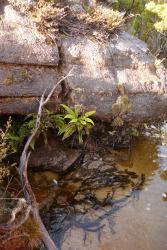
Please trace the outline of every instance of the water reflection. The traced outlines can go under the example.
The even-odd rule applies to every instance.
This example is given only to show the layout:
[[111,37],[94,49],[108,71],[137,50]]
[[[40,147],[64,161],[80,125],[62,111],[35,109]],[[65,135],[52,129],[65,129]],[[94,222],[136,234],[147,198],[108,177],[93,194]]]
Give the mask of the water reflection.
[[[161,141],[150,137],[139,137],[133,143],[131,153],[124,150],[118,153],[119,157],[114,157],[117,162],[117,167],[121,169],[127,169],[146,176],[146,181],[144,189],[140,193],[140,199],[138,200],[130,199],[122,208],[117,211],[116,216],[110,215],[110,218],[114,218],[114,223],[112,219],[112,230],[114,224],[114,234],[111,230],[110,222],[105,219],[102,223],[106,225],[101,231],[101,242],[98,241],[97,237],[90,232],[85,243],[83,243],[82,232],[78,229],[69,229],[70,235],[68,233],[62,246],[62,250],[69,249],[89,249],[106,250],[110,249],[119,250],[163,250],[167,249],[167,208],[166,203],[167,191],[167,148],[164,144],[164,140],[160,137]],[[103,190],[97,190],[97,195],[102,196],[106,194],[104,187]],[[92,215],[97,216],[100,211],[94,211]],[[77,243],[74,238],[77,233]],[[89,212],[87,216],[91,216]]]
[[163,171],[161,171],[160,175],[161,179],[165,180],[166,182],[167,178],[167,170]]
[[[58,191],[51,190],[54,194],[53,198],[62,205],[57,211],[55,206],[50,212],[48,221],[51,223],[53,237],[57,243],[57,246],[62,250],[74,249],[81,250],[90,250],[94,249],[99,250],[106,250],[110,249],[115,250],[163,250],[167,249],[167,189],[167,149],[166,138],[163,131],[163,138],[161,133],[157,139],[145,136],[135,139],[132,145],[131,152],[125,150],[117,152],[110,151],[111,157],[106,153],[108,158],[114,158],[118,169],[123,171],[127,170],[137,173],[138,176],[145,175],[146,180],[142,189],[138,190],[140,194],[138,200],[126,195],[130,192],[130,186],[123,189],[119,189],[116,197],[121,200],[116,203],[106,207],[99,207],[88,209],[81,214],[83,207],[74,207],[71,201],[66,213],[64,208],[72,197],[71,194],[80,188],[81,182],[74,181],[70,182],[70,178],[78,178],[80,169],[67,176],[62,190]],[[94,190],[95,197],[87,197],[87,200],[96,198],[101,201],[112,191],[112,187],[104,187]],[[36,176],[35,178],[32,178],[33,182],[44,182]],[[67,215],[72,212],[72,216],[67,219]],[[43,192],[47,196],[49,192],[44,192],[45,186]],[[81,199],[83,194],[79,195],[78,199]],[[52,177],[57,178],[51,175],[51,179],[47,182],[51,182]],[[57,195],[61,196],[61,202]],[[39,197],[43,197],[41,193]],[[44,218],[47,218],[46,213]],[[60,210],[58,215],[58,210]]]
[[146,177],[148,180],[153,174],[154,176],[155,171],[159,168],[158,161],[157,145],[157,141],[151,138],[147,137],[142,137],[135,139],[131,147],[132,147],[131,152],[129,155],[129,159],[125,161],[119,161],[117,165],[118,167],[129,168],[134,169],[132,170],[139,174],[143,173]]

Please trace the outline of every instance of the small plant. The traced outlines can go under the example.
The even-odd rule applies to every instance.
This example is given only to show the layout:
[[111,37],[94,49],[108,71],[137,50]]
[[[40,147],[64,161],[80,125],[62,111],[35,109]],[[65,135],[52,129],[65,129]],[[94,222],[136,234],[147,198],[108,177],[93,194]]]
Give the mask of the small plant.
[[130,112],[131,112],[132,107],[128,97],[125,92],[125,88],[123,84],[119,83],[117,87],[120,94],[117,99],[115,103],[113,104],[112,108],[112,112],[114,119],[112,123],[113,126],[116,127],[123,126],[124,124],[124,120],[123,122],[122,116]]
[[[44,139],[44,143],[47,144],[47,133],[50,128],[54,129],[58,129],[58,135],[63,135],[63,140],[69,137],[76,132],[78,135],[79,144],[83,143],[83,134],[89,134],[90,130],[94,124],[93,120],[88,118],[96,112],[94,111],[87,112],[83,115],[80,114],[81,110],[81,105],[76,105],[74,109],[72,109],[65,105],[61,104],[65,112],[64,114],[56,114],[46,109],[43,110],[40,126],[36,139],[40,135],[42,135]],[[35,126],[37,115],[33,114],[25,118],[21,123],[16,121],[11,127],[11,120],[8,121],[9,125],[7,129],[4,133],[6,146],[10,147],[10,152],[17,152],[23,145],[25,141],[30,135],[32,131]],[[31,149],[34,149],[36,140],[34,139],[31,143]],[[0,130],[1,134],[3,131]],[[0,147],[1,149],[1,144]]]
[[90,131],[90,130],[94,124],[93,120],[89,118],[96,112],[94,111],[90,111],[82,115],[81,114],[81,105],[76,105],[73,109],[63,104],[61,104],[65,112],[64,116],[59,116],[59,123],[63,121],[64,118],[64,125],[62,122],[59,127],[59,124],[58,127],[59,131],[58,133],[59,135],[63,135],[63,137],[62,139],[64,140],[69,137],[76,132],[77,132],[78,136],[78,140],[81,145],[83,142],[83,135],[86,134],[88,135]]
[[159,4],[156,3],[152,1],[148,3],[145,6],[146,10],[151,12],[157,15],[159,19],[159,20],[154,23],[154,25],[155,29],[159,32],[162,32],[167,31],[167,3]]
[[[36,116],[34,115],[31,116],[31,117],[24,120],[24,122],[20,123],[21,122],[16,122],[12,125],[8,131],[8,132],[6,136],[6,140],[11,149],[12,152],[17,152],[18,150],[22,145],[26,137],[28,137],[30,134],[35,125],[36,120]],[[31,147],[34,148],[34,142],[32,142]]]
[[132,127],[129,132],[130,136],[134,137],[138,137],[140,134],[138,129],[136,128],[134,128]]
[[31,82],[32,80],[32,76],[30,72],[27,70],[25,69],[21,71],[21,75],[23,79],[28,81]]
[[11,86],[9,85],[13,84],[14,78],[13,80],[13,76],[14,75],[10,74],[6,76],[3,82],[6,86]]

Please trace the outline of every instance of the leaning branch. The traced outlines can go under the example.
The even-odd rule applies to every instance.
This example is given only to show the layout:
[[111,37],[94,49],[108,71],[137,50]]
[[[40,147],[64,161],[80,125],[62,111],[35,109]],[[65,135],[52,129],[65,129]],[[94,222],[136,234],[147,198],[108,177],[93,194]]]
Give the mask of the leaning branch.
[[[17,205],[13,210],[11,214],[11,219],[5,224],[0,224],[0,232],[12,231],[20,227],[27,219],[30,213],[31,212],[36,223],[37,223],[39,230],[41,238],[41,239],[48,250],[57,250],[57,249],[54,243],[45,227],[45,226],[42,221],[39,212],[39,207],[37,201],[30,184],[28,179],[28,175],[27,171],[29,156],[30,158],[30,153],[29,149],[31,143],[35,137],[40,127],[41,119],[44,106],[48,103],[54,92],[60,83],[61,83],[68,77],[72,75],[72,73],[71,75],[72,69],[68,74],[60,79],[54,86],[46,97],[45,97],[47,89],[46,88],[42,95],[40,100],[39,105],[36,122],[35,126],[32,132],[25,145],[22,153],[20,158],[19,171],[19,175],[21,182],[22,187],[24,194],[25,199],[21,198],[17,200],[19,200]],[[24,209],[25,210],[24,214],[24,218],[18,223],[15,223],[17,213],[18,214],[22,210]]]
[[49,93],[45,99],[45,97],[46,89],[44,92],[41,97],[39,105],[36,123],[35,127],[31,135],[28,139],[25,145],[20,159],[19,172],[20,178],[24,193],[27,203],[31,205],[32,207],[31,211],[34,219],[37,224],[38,225],[41,236],[41,238],[44,244],[47,248],[49,250],[57,250],[57,249],[54,243],[44,225],[41,219],[39,212],[38,204],[36,200],[36,198],[34,194],[28,179],[27,172],[28,161],[30,156],[29,148],[32,141],[35,137],[40,127],[42,112],[44,107],[49,101],[58,85],[62,82],[68,77],[71,76],[71,70],[68,74],[59,81],[57,83],[52,89]]

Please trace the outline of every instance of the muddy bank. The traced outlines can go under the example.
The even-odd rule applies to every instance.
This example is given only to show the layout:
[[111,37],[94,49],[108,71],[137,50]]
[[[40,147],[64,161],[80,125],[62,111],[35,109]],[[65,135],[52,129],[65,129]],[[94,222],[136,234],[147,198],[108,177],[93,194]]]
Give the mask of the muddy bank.
[[110,121],[113,119],[112,108],[120,94],[118,90],[118,83],[122,83],[132,105],[132,111],[124,115],[124,120],[131,122],[138,122],[151,121],[162,118],[166,115],[167,106],[166,89],[166,70],[160,66],[155,66],[155,59],[150,53],[145,43],[125,32],[121,31],[112,34],[109,41],[101,42],[86,36],[84,38],[78,35],[78,37],[60,36],[58,40],[50,41],[44,34],[40,34],[34,22],[24,15],[13,9],[11,5],[1,5],[0,52],[0,114],[25,114],[35,112],[38,106],[38,100],[42,92],[46,89],[49,91],[61,76],[67,74],[69,70],[73,68],[73,76],[66,79],[56,91],[50,103],[49,107],[53,110],[58,111],[60,103],[67,103],[68,105],[83,104],[84,110],[89,110],[96,109],[96,118],[103,120]]

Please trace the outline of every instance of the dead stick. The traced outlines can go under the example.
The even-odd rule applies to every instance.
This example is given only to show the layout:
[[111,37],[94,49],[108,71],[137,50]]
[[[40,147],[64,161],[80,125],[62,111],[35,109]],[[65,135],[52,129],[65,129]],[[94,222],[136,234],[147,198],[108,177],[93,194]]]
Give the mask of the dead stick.
[[45,97],[46,89],[44,92],[41,97],[39,105],[36,123],[35,127],[32,133],[28,139],[24,147],[21,157],[20,156],[19,174],[22,186],[24,192],[25,198],[28,204],[31,205],[31,211],[33,215],[34,219],[38,226],[40,231],[42,241],[47,248],[49,250],[57,250],[57,249],[54,243],[44,225],[41,219],[39,212],[38,204],[36,200],[36,198],[34,194],[28,179],[27,172],[28,161],[30,156],[29,147],[32,141],[35,137],[40,127],[41,118],[42,114],[43,108],[48,102],[49,101],[58,85],[62,82],[68,77],[71,76],[71,70],[67,75],[60,80],[52,89],[49,93],[45,99]]

